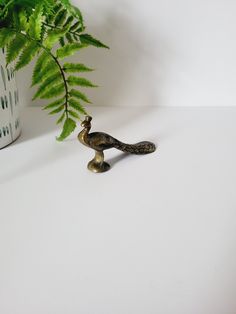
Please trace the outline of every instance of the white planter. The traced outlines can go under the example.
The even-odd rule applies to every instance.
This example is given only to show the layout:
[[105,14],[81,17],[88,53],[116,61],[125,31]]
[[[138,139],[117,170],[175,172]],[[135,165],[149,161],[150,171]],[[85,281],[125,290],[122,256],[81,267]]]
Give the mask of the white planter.
[[5,53],[4,49],[0,49],[0,149],[8,145],[18,138],[21,131],[19,117],[19,93],[17,87],[16,88],[15,74],[13,71],[13,67],[11,66],[6,67]]

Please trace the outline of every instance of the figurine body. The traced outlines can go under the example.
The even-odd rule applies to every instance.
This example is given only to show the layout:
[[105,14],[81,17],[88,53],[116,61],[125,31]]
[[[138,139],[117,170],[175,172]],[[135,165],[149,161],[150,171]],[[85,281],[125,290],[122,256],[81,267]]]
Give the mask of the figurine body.
[[89,133],[91,129],[91,123],[92,119],[90,116],[86,116],[85,120],[83,121],[81,125],[84,129],[79,133],[78,138],[80,142],[86,146],[91,148],[95,150],[95,155],[94,159],[90,161],[88,165],[88,169],[96,173],[100,172],[104,172],[110,169],[110,165],[104,161],[104,155],[103,151],[108,149],[115,148],[121,151],[132,154],[141,155],[152,153],[156,150],[156,146],[151,142],[145,141],[135,144],[127,144],[123,143],[111,136],[105,133],[101,132],[97,132]]

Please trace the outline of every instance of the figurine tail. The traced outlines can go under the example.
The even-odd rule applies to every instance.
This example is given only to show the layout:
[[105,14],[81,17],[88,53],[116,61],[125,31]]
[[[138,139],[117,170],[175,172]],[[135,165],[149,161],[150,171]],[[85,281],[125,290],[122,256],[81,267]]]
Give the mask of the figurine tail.
[[127,153],[139,155],[143,155],[155,152],[156,148],[156,147],[153,143],[146,141],[140,142],[136,144],[126,144],[119,141],[117,141],[116,143],[115,141],[114,148],[115,148],[124,152]]

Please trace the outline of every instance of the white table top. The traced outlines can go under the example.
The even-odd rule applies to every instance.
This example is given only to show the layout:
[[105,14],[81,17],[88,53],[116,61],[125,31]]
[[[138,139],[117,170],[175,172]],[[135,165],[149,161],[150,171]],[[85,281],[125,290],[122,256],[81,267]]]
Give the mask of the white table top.
[[113,166],[112,170],[104,174],[95,175],[85,168],[94,153],[76,141],[76,134],[63,143],[56,142],[55,137],[60,132],[54,125],[54,118],[48,116],[39,108],[26,108],[23,113],[24,126],[21,138],[14,144],[0,151],[0,314],[183,314],[236,314],[236,308],[236,192],[236,108],[120,108],[92,107],[93,120],[93,130],[106,132],[121,140],[132,143],[141,140],[151,140],[159,144],[157,152],[151,155],[123,157],[123,153],[113,150],[106,152],[106,158]]

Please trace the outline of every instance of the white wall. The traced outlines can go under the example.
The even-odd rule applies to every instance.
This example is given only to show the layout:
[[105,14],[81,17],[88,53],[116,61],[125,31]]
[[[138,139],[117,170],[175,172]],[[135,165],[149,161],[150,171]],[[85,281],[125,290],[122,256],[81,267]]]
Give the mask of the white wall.
[[[236,0],[230,0],[126,0],[78,0],[74,1],[83,11],[88,31],[103,40],[111,47],[110,51],[90,48],[82,53],[79,59],[98,69],[90,77],[102,87],[89,93],[97,105],[125,105],[203,106],[223,106],[236,105],[236,21],[235,17],[236,9]],[[22,88],[27,89],[26,81],[21,83]],[[26,101],[29,101],[32,90],[27,95]]]

